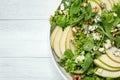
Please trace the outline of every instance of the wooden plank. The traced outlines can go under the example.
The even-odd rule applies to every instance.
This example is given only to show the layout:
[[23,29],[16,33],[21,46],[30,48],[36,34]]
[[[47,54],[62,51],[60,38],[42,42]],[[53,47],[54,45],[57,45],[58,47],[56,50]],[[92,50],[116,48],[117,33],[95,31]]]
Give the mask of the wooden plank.
[[53,63],[51,58],[0,58],[0,80],[63,80],[63,79],[55,67]]
[[49,17],[55,10],[60,3],[61,0],[51,0],[53,1],[49,0],[0,0],[0,19],[48,19]]
[[49,46],[49,34],[50,26],[48,21],[46,20],[12,20],[8,21],[4,20],[5,21],[0,21],[0,57],[50,57]]

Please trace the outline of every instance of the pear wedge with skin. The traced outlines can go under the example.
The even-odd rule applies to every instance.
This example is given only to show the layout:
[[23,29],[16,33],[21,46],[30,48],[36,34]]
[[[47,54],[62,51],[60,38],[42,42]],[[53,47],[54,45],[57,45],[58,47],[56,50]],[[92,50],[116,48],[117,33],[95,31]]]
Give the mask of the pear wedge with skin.
[[120,71],[116,71],[114,72],[110,71],[100,68],[98,68],[95,73],[95,74],[100,76],[103,77],[113,78],[117,78],[120,77]]
[[119,68],[120,70],[120,63],[118,63],[112,60],[105,54],[101,55],[98,59],[102,62],[108,66],[115,68]]
[[117,48],[113,47],[111,48],[106,50],[106,53],[108,57],[114,61],[119,63],[120,65],[120,57],[118,57],[114,55],[116,52]]
[[60,39],[60,44],[59,42],[60,46],[60,49],[62,54],[64,54],[64,52],[66,49],[65,45],[66,47],[66,42],[67,36],[69,32],[70,28],[71,29],[70,25],[69,27],[66,27],[63,32]]
[[94,62],[97,66],[102,68],[106,70],[113,71],[119,71],[120,69],[118,68],[114,68],[107,65],[102,62],[98,59],[94,59]]
[[52,33],[51,33],[50,38],[50,42],[52,49],[54,46],[54,41],[56,34],[60,28],[59,26],[56,26]]
[[53,48],[56,54],[60,59],[62,55],[62,54],[60,50],[60,44],[59,44],[61,36],[63,32],[61,26],[59,30],[58,30],[54,39],[54,41],[53,46],[54,44]]

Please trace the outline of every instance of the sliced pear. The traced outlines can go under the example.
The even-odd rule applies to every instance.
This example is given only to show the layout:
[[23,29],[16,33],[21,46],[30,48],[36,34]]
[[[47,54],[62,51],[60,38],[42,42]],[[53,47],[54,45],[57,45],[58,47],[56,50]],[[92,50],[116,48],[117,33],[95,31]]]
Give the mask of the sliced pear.
[[109,0],[112,5],[112,7],[113,7],[115,3],[114,0]]
[[106,8],[108,11],[112,9],[112,5],[109,0],[98,0],[102,3],[105,4]]
[[60,49],[60,45],[59,44],[62,33],[63,32],[61,26],[59,30],[58,30],[54,39],[54,44],[53,48],[56,54],[60,59],[62,55]]
[[96,72],[95,73],[95,74],[100,76],[103,77],[113,78],[117,78],[120,77],[120,71],[116,71],[114,72],[102,69],[103,68],[98,68]]
[[114,0],[114,4],[118,4],[116,3],[120,2],[120,0]]
[[75,50],[75,46],[72,40],[74,40],[74,35],[73,37],[72,29],[70,29],[67,36],[66,43],[66,49],[71,49],[71,50],[74,54]]
[[53,45],[56,34],[60,28],[61,27],[57,26],[56,27],[51,34],[50,39],[51,46],[53,49],[54,45],[54,43]]
[[114,61],[119,63],[120,65],[120,57],[116,57],[114,54],[117,49],[118,48],[113,47],[111,48],[107,50],[106,49],[106,54]]
[[98,59],[105,64],[111,67],[118,68],[120,69],[120,63],[115,62],[108,57],[108,56],[104,54],[102,55],[98,58]]
[[72,30],[70,29],[67,35],[66,44],[66,49],[70,49],[71,38],[72,34]]
[[71,28],[70,27],[66,27],[68,28],[65,28],[60,39],[60,44],[59,42],[60,46],[60,49],[62,54],[64,54],[64,51],[67,49],[65,47],[67,36],[68,33]]
[[101,14],[101,7],[99,6],[99,2],[95,0],[91,0],[88,2],[90,2],[92,9],[96,7],[97,7],[99,12],[97,13],[100,14]]
[[119,71],[120,69],[116,68],[114,68],[110,67],[103,63],[98,59],[94,59],[94,63],[98,66],[104,69],[112,71]]

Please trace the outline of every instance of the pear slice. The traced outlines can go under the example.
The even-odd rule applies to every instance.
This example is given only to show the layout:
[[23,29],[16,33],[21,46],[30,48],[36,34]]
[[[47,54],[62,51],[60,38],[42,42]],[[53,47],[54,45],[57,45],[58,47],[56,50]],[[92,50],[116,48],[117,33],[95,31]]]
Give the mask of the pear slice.
[[53,48],[56,54],[60,59],[62,55],[60,49],[60,45],[59,44],[62,33],[63,32],[61,26],[59,30],[58,30],[54,39],[54,44]]
[[52,33],[51,32],[50,41],[52,49],[54,46],[54,43],[53,45],[56,34],[60,28],[59,26],[56,26]]
[[108,56],[104,54],[102,55],[98,58],[98,59],[105,64],[111,67],[115,68],[119,68],[120,70],[120,63],[115,62],[108,57]]
[[110,11],[112,9],[112,5],[109,0],[98,0],[102,3],[105,4],[107,10]]
[[113,71],[119,71],[120,69],[116,68],[114,68],[110,67],[103,63],[98,59],[94,59],[94,63],[98,66],[106,70]]
[[66,43],[66,49],[71,49],[71,50],[74,54],[75,50],[75,46],[73,42],[74,38],[72,31],[72,29],[70,29],[67,36]]
[[69,30],[72,28],[69,27],[65,28],[60,39],[60,44],[59,42],[60,46],[60,49],[62,54],[64,54],[64,51],[67,49],[65,47],[67,35],[69,31]]
[[115,3],[114,0],[108,0],[111,2],[112,6],[113,7]]
[[118,48],[113,47],[111,48],[107,50],[106,49],[106,54],[114,61],[119,63],[120,65],[120,57],[116,57],[114,54],[117,49]]
[[66,44],[66,49],[70,49],[71,38],[72,34],[72,30],[70,29],[67,35]]
[[120,2],[120,0],[113,0],[115,5],[116,4],[119,2]]
[[120,77],[120,71],[116,71],[114,72],[102,69],[103,68],[98,68],[96,72],[95,73],[95,74],[100,76],[103,77],[113,78],[117,78]]

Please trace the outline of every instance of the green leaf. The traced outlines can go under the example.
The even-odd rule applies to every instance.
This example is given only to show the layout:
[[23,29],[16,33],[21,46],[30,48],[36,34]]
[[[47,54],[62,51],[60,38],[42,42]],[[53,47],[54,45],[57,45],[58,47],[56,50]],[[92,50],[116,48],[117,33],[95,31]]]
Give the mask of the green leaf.
[[94,40],[90,38],[86,40],[85,40],[83,45],[83,49],[86,51],[91,51],[91,50],[94,46]]
[[65,27],[66,21],[66,15],[59,15],[57,16],[56,17],[56,24],[62,27]]
[[83,67],[79,70],[76,70],[72,73],[78,74],[82,74],[88,70],[91,65],[93,61],[94,60],[90,57],[86,57],[84,63],[80,66]]
[[72,49],[67,49],[64,53],[63,58],[70,59],[74,56],[74,55],[71,50]]
[[120,18],[120,2],[118,3],[117,4],[112,7],[114,8],[112,8],[115,13],[116,13],[119,18]]
[[76,67],[76,64],[72,61],[69,59],[65,62],[65,67],[64,67],[66,71],[71,72],[69,73],[73,72]]
[[120,48],[120,36],[117,36],[115,39],[115,46],[118,48]]

